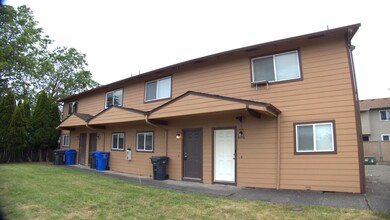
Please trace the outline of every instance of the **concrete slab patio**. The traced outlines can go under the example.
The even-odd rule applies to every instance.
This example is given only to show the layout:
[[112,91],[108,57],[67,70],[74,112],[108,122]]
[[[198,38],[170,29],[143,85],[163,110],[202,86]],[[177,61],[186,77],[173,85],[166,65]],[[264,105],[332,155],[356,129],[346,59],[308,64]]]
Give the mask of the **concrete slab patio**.
[[372,165],[366,166],[366,178],[367,194],[339,193],[312,191],[282,190],[237,187],[229,185],[205,184],[190,182],[170,180],[158,181],[148,177],[121,173],[113,171],[99,171],[83,166],[75,165],[73,166],[66,166],[70,168],[98,174],[115,178],[135,183],[184,192],[185,193],[197,193],[215,196],[226,197],[232,197],[242,199],[255,200],[279,203],[283,203],[299,205],[312,205],[338,207],[367,209],[387,212],[390,213],[390,166],[386,165]]

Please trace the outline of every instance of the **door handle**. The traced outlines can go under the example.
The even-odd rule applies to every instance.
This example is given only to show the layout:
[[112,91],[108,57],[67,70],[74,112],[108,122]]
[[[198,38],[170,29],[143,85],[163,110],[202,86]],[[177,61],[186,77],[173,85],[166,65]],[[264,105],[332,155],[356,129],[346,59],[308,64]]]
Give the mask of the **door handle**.
[[188,156],[187,157],[187,153],[184,153],[184,156],[183,156],[185,160],[186,160]]

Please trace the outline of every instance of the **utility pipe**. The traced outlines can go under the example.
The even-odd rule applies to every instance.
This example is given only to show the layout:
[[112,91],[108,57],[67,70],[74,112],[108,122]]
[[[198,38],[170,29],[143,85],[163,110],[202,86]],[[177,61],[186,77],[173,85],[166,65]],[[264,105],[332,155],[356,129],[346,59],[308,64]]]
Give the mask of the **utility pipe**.
[[276,181],[276,188],[277,190],[280,189],[280,179],[281,161],[281,130],[280,132],[281,125],[280,118],[280,114],[278,114],[277,117],[277,164]]
[[165,130],[165,156],[168,156],[168,129],[165,128],[153,123],[150,121],[149,120],[148,115],[145,115],[145,122],[150,125],[158,128],[163,130],[164,132]]

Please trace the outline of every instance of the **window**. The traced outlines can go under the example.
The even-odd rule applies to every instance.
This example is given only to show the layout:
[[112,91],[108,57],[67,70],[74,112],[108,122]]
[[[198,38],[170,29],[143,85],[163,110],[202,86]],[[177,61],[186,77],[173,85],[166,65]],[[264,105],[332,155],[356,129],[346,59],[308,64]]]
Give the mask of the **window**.
[[331,122],[324,122],[326,123],[305,124],[301,124],[295,125],[296,148],[296,152],[300,153],[301,152],[331,152],[335,151],[334,130],[334,124]]
[[390,134],[382,134],[381,137],[382,141],[390,141]]
[[167,77],[159,79],[147,82],[146,81],[145,88],[145,101],[151,101],[160,99],[169,98],[171,97],[171,77]]
[[68,147],[69,145],[70,140],[70,136],[68,135],[63,135],[63,145],[64,147]]
[[112,149],[115,150],[123,150],[124,148],[124,133],[113,133],[112,136]]
[[68,115],[70,115],[77,112],[77,103],[75,100],[74,102],[70,102],[68,105]]
[[153,150],[153,132],[140,132],[138,133],[137,134],[137,151],[143,151],[152,152]]
[[290,52],[261,57],[251,59],[252,67],[252,82],[254,83],[263,81],[272,82],[296,79],[300,78],[300,71],[298,57],[298,53],[299,52],[295,51]]
[[390,119],[390,110],[381,110],[380,112],[379,110],[380,116],[380,120],[385,121],[389,121]]
[[105,108],[108,108],[112,106],[122,106],[122,97],[123,89],[120,89],[112,91],[106,93],[105,104]]
[[362,137],[363,141],[367,142],[368,140],[369,142],[369,135],[363,135]]

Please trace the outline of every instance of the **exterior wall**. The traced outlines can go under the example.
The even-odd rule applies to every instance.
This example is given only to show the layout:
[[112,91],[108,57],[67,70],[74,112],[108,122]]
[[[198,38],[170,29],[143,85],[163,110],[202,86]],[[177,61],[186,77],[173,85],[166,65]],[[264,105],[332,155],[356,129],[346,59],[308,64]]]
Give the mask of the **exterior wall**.
[[[281,173],[280,188],[289,189],[360,192],[357,133],[352,82],[344,36],[341,34],[337,36],[312,39],[304,44],[294,41],[263,48],[261,53],[254,51],[221,59],[203,62],[194,67],[185,66],[160,73],[153,78],[149,75],[137,80],[133,83],[124,86],[123,106],[143,110],[150,110],[166,102],[167,100],[144,103],[144,82],[172,74],[172,98],[176,97],[189,90],[270,103],[282,111],[281,118]],[[255,187],[276,188],[276,119],[263,119],[258,123],[255,118],[242,123],[248,135],[246,140],[238,140],[237,185],[242,186]],[[301,66],[302,80],[271,84],[268,88],[264,85],[257,88],[251,85],[250,58],[299,48]],[[221,119],[217,114],[214,122],[204,117],[194,120],[187,117],[169,120],[168,133],[169,142],[168,155],[171,159],[168,171],[171,178],[181,180],[181,143],[173,139],[178,129],[202,127],[204,136],[203,181],[211,184],[212,169],[211,158],[209,154],[211,147],[211,127],[230,126],[237,123],[234,117]],[[337,154],[316,154],[294,155],[294,142],[293,123],[318,122],[321,121],[335,121]],[[112,152],[110,168],[117,171],[150,175],[150,154],[144,153],[133,154],[134,162],[122,161],[125,152]],[[104,109],[104,91],[79,99],[78,112],[94,115]],[[135,129],[131,126],[116,129],[126,130],[126,143],[134,143],[135,131],[145,129],[141,125]],[[110,133],[115,127],[107,126],[106,130],[105,149],[109,150]],[[155,143],[163,142],[163,135],[156,131]],[[164,152],[156,147],[156,154]]]
[[370,110],[370,118],[371,130],[370,141],[380,141],[381,139],[381,134],[390,134],[390,121],[382,121],[380,120],[379,111],[381,110],[376,109],[374,110]]
[[370,115],[370,111],[362,111],[361,113],[360,111],[361,120],[362,130],[362,134],[365,135],[370,135],[371,133]]
[[363,142],[364,144],[364,156],[368,157],[373,156],[375,156],[377,161],[380,161],[380,148],[382,152],[382,161],[385,162],[390,162],[390,142],[388,141],[378,142],[380,141],[371,141],[369,142]]

